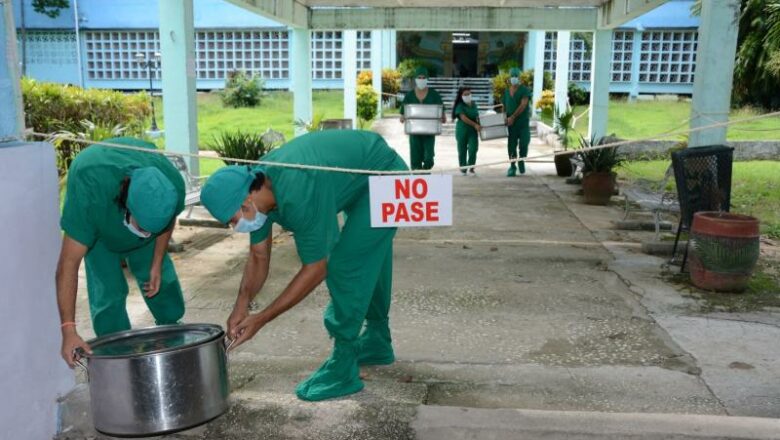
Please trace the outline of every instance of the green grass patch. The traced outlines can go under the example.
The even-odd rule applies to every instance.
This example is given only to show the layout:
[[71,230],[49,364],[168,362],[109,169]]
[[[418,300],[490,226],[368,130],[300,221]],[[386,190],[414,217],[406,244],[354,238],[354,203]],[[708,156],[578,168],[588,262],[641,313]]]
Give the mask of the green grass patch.
[[[269,91],[263,97],[259,106],[251,108],[239,108],[225,107],[217,93],[199,93],[197,98],[198,104],[198,136],[200,149],[205,150],[216,134],[222,131],[238,130],[263,132],[270,128],[284,134],[287,139],[291,139],[294,133],[293,114],[293,94],[286,91]],[[314,115],[322,114],[325,119],[343,117],[343,92],[339,90],[314,91],[312,98]],[[155,102],[160,127],[164,128],[164,121],[161,101],[157,98]]]
[[[780,161],[746,161],[734,163],[732,181],[731,212],[755,216],[760,220],[762,233],[774,238],[780,238]],[[670,161],[632,161],[624,163],[617,171],[620,177],[629,181],[640,179],[658,181],[662,179]],[[666,189],[674,192],[674,180],[670,179]]]
[[[687,120],[690,116],[692,103],[681,101],[666,102],[662,101],[641,101],[629,102],[625,100],[611,100],[609,106],[608,133],[613,133],[618,137],[624,139],[641,139],[651,137],[672,130],[677,131],[687,129],[688,125]],[[727,136],[728,140],[748,141],[753,140],[780,140],[780,117],[772,117],[733,125],[729,127]],[[577,133],[587,136],[589,117],[586,106],[574,106],[575,116],[583,115],[578,118],[571,139],[576,142],[579,137]],[[760,111],[750,108],[731,110],[730,121],[738,120],[760,115]],[[676,135],[665,138],[669,140],[679,140],[680,136]],[[552,123],[551,117],[543,120],[548,125]]]

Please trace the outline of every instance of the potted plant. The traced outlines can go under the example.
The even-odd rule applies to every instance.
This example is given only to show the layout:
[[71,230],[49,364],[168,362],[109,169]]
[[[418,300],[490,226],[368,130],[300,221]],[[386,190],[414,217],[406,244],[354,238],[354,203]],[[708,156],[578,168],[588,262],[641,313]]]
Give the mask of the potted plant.
[[574,157],[574,152],[567,153],[569,145],[569,133],[573,127],[574,113],[572,109],[563,111],[556,105],[554,116],[554,127],[559,138],[563,150],[557,150],[554,159],[558,177],[567,177],[572,175],[573,171],[570,159]]
[[[585,203],[592,205],[607,205],[615,191],[616,183],[616,175],[613,170],[624,160],[618,155],[617,146],[581,151],[577,153],[583,163],[583,175],[582,184]],[[580,135],[580,148],[586,149],[604,144],[602,139],[594,137],[588,140]]]

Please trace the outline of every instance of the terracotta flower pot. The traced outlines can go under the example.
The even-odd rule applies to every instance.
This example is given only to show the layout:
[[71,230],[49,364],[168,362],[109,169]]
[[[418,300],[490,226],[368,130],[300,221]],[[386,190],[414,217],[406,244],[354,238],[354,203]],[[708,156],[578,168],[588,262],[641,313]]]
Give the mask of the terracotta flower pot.
[[569,152],[571,153],[557,154],[554,158],[557,176],[562,177],[568,177],[572,175],[573,171],[572,165],[570,159],[574,156],[575,152]]
[[694,215],[691,231],[691,250],[689,270],[692,283],[701,289],[725,292],[741,292],[746,288],[759,257],[759,220],[753,217],[723,212],[699,212]]
[[609,202],[614,192],[616,175],[611,172],[592,172],[584,176],[582,180],[582,186],[585,203],[591,205],[607,205]]

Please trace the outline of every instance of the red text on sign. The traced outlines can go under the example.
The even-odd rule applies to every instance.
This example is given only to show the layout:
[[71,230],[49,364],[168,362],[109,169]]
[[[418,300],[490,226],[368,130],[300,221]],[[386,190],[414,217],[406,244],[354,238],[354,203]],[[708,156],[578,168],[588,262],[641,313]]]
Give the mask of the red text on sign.
[[424,202],[417,201],[409,203],[382,203],[382,221],[386,223],[389,221],[394,222],[435,222],[439,221],[439,201],[434,201]]

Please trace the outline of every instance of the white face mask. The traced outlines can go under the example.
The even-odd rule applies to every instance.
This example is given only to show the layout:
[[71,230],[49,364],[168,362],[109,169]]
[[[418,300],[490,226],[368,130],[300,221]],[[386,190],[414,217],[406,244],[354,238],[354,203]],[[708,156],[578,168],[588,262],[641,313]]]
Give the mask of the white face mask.
[[519,83],[519,78],[515,77],[511,77],[510,80],[511,85],[518,85]]
[[427,86],[427,79],[416,79],[415,81],[417,89],[425,89]]
[[142,231],[135,227],[132,223],[128,221],[129,216],[125,216],[124,221],[123,219],[124,224],[128,229],[129,231],[138,237],[143,239],[148,238],[152,235],[151,234],[150,232]]
[[265,223],[267,219],[267,215],[259,211],[253,203],[256,213],[254,219],[248,220],[241,216],[236,224],[233,228],[235,232],[244,233],[250,233],[258,230],[262,228]]
[[471,104],[472,100],[472,95],[462,95],[463,102],[467,104]]

